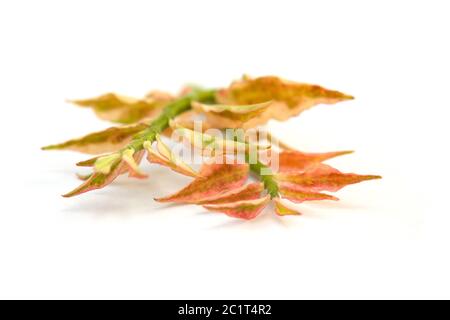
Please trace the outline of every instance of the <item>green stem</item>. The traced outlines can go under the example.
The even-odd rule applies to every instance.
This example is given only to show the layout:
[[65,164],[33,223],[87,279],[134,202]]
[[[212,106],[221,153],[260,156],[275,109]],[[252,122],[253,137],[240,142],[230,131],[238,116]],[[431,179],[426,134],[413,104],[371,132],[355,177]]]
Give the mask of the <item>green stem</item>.
[[167,105],[164,109],[160,116],[151,122],[147,128],[136,136],[126,148],[132,148],[136,151],[142,150],[144,141],[148,141],[153,142],[158,134],[159,134],[169,127],[170,120],[184,112],[190,110],[192,101],[202,101],[200,102],[214,101],[216,90],[212,89],[208,90],[196,89],[195,89],[190,93]]
[[264,186],[271,198],[274,198],[279,196],[279,190],[278,185],[274,178],[274,176],[270,168],[259,161],[255,162],[257,163],[251,164],[250,162],[250,169],[259,176],[260,180],[264,183]]

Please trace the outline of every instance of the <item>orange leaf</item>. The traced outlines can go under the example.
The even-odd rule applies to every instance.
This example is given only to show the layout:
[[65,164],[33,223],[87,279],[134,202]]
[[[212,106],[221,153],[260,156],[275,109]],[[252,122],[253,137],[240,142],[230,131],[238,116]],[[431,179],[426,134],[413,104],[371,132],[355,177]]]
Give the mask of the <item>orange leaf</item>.
[[161,202],[194,203],[200,202],[217,195],[242,186],[247,179],[249,170],[248,165],[240,164],[214,164],[210,165],[204,165],[200,171],[201,177],[196,178],[193,182],[178,192],[170,196],[157,199],[154,200]]
[[319,163],[328,159],[347,154],[354,152],[352,151],[342,151],[323,153],[305,153],[298,151],[289,150],[279,153],[279,171],[282,172],[303,171],[308,167],[314,164]]
[[275,176],[278,181],[286,183],[294,188],[299,187],[305,190],[314,191],[320,191],[324,190],[331,191],[336,191],[347,185],[357,183],[368,180],[376,179],[380,179],[381,177],[377,175],[361,175],[350,173],[342,173],[336,169],[324,164],[318,164],[308,168],[303,172],[298,173],[294,172],[283,173],[279,173]]
[[257,199],[251,200],[246,200],[233,202],[229,203],[216,204],[204,205],[205,208],[211,211],[221,212],[226,214],[229,216],[249,220],[254,218],[259,215],[269,202],[271,197],[267,194],[265,197]]

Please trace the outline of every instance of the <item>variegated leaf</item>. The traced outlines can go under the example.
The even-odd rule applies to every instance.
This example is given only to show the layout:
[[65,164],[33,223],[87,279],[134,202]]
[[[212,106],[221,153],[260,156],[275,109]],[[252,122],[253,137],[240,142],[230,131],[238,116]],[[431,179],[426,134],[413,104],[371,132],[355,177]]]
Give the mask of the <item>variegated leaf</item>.
[[[71,197],[93,190],[102,188],[114,181],[119,175],[129,172],[130,176],[135,177],[143,177],[136,173],[134,168],[130,167],[129,162],[122,159],[120,153],[118,157],[112,155],[107,155],[109,156],[98,157],[94,164],[94,172],[78,187],[63,196],[66,197]],[[144,155],[144,151],[140,151],[133,154],[134,162],[139,163]]]
[[130,142],[134,135],[148,127],[145,124],[139,123],[121,127],[111,127],[105,130],[92,133],[80,138],[67,141],[63,143],[48,146],[41,148],[44,150],[69,150],[92,154],[98,154],[116,151],[128,144]]
[[259,198],[261,194],[264,189],[263,183],[256,182],[258,183],[253,183],[245,185],[239,188],[233,189],[229,191],[212,197],[202,201],[197,202],[197,204],[220,204],[246,200],[253,200]]
[[266,195],[265,197],[252,200],[245,200],[228,203],[212,204],[204,205],[205,208],[211,211],[214,211],[224,213],[229,216],[236,218],[244,219],[248,220],[253,219],[260,214],[262,210],[266,207],[270,200],[270,196]]
[[[273,102],[263,113],[251,119],[245,123],[245,128],[252,128],[265,123],[270,119],[274,119],[284,121],[318,104],[333,104],[342,101],[353,99],[353,97],[337,91],[331,90],[315,85],[294,82],[285,80],[272,76],[264,76],[266,77],[253,78],[245,77],[241,80],[233,82],[229,88],[219,91],[216,98],[217,101],[222,104],[245,105],[257,104],[272,100]],[[211,124],[219,128],[224,128],[220,122]]]
[[194,203],[197,203],[218,195],[240,187],[247,181],[249,169],[248,165],[240,164],[213,164],[211,165],[204,165],[200,171],[201,177],[197,178],[187,186],[178,192],[167,197],[156,199],[154,200],[161,202]]

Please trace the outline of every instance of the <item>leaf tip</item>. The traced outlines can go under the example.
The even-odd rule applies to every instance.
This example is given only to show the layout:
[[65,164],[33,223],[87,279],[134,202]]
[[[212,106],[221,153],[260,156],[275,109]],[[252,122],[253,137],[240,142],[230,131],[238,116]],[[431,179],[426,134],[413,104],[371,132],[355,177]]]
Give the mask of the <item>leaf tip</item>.
[[73,190],[69,192],[62,195],[60,195],[64,198],[68,198],[72,197],[76,195],[76,190]]
[[49,150],[53,150],[57,149],[57,146],[55,145],[46,145],[48,146],[44,146],[39,149],[45,151]]
[[336,156],[338,156],[350,154],[354,153],[354,150],[346,150],[342,151],[338,151],[336,152]]
[[354,100],[355,98],[353,95],[343,94],[343,99],[346,100]]
[[363,180],[371,180],[382,179],[382,176],[378,175],[365,175],[364,177],[363,175]]

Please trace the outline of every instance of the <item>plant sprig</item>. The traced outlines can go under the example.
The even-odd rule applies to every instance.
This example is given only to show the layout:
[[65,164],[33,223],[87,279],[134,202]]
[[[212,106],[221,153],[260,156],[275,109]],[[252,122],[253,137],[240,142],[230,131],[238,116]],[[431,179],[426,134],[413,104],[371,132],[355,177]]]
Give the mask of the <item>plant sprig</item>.
[[[323,153],[305,153],[295,150],[269,135],[268,142],[279,142],[280,151],[270,151],[279,161],[279,167],[274,171],[271,161],[265,162],[257,157],[255,162],[249,153],[251,143],[234,141],[236,145],[244,146],[246,163],[223,163],[203,164],[199,174],[174,154],[159,137],[169,129],[171,123],[182,117],[185,124],[190,121],[187,116],[203,116],[206,128],[224,129],[255,128],[272,119],[283,121],[299,114],[317,104],[331,104],[352,99],[352,96],[318,86],[287,81],[273,76],[256,78],[245,77],[226,88],[216,89],[189,88],[178,96],[154,91],[141,100],[112,94],[108,94],[92,99],[72,101],[76,104],[93,109],[100,118],[127,125],[110,128],[59,144],[44,147],[45,150],[65,149],[100,155],[78,164],[93,167],[93,171],[79,187],[64,196],[74,196],[89,191],[102,188],[111,183],[117,176],[126,173],[135,178],[146,178],[146,174],[140,170],[139,164],[145,155],[150,162],[165,166],[177,172],[195,178],[189,185],[172,195],[155,200],[165,202],[191,203],[204,206],[208,210],[222,212],[230,216],[245,219],[254,219],[272,201],[279,216],[301,214],[291,204],[311,200],[337,200],[337,198],[321,191],[334,192],[347,185],[381,177],[374,175],[360,175],[341,172],[322,162],[328,159],[350,153],[346,151]],[[184,129],[184,133],[200,141],[201,147],[216,148],[218,153],[230,141],[217,139],[204,133]],[[250,171],[256,174],[259,182],[247,184]],[[105,156],[102,152],[111,152]]]

